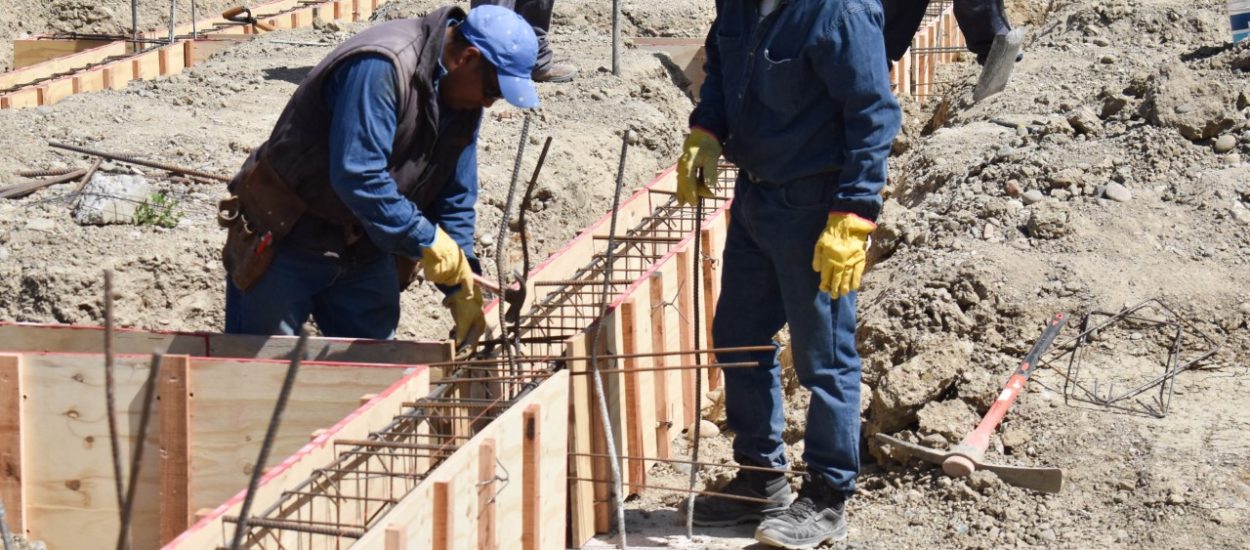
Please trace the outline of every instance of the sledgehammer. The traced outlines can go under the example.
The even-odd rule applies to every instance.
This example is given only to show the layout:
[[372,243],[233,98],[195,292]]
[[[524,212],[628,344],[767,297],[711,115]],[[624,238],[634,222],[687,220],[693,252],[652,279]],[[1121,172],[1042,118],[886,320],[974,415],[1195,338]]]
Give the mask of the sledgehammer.
[[1007,484],[1043,492],[1056,493],[1061,490],[1063,478],[1062,470],[1058,468],[1037,468],[990,464],[981,461],[989,443],[989,438],[1019,395],[1034,370],[1039,359],[1051,345],[1068,319],[1065,313],[1056,313],[1026,357],[1006,383],[1001,393],[976,428],[951,450],[944,452],[901,440],[882,433],[876,434],[877,441],[891,445],[918,459],[941,465],[944,473],[952,477],[964,477],[979,469],[993,472]]
[[[481,287],[500,297],[504,303],[508,306],[505,312],[505,320],[508,322],[515,322],[519,317],[526,298],[526,288],[522,285],[517,285],[521,288],[501,288],[501,285],[490,280],[478,274],[474,274],[474,280]],[[519,280],[519,273],[514,273],[513,278]]]

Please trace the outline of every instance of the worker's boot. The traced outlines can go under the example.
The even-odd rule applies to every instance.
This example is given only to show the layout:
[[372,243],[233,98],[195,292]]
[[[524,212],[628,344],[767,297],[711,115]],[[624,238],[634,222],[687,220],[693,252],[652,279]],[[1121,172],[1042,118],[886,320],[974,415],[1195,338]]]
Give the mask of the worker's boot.
[[578,72],[577,66],[568,61],[554,61],[539,69],[535,69],[532,74],[532,80],[538,82],[562,83],[572,81]]
[[829,486],[826,482],[820,479],[809,478],[803,485],[796,500],[783,512],[769,516],[757,528],[755,537],[759,542],[788,549],[811,549],[823,544],[844,539],[847,535],[847,525],[845,515],[846,494]]
[[[716,492],[772,501],[772,504],[713,496],[696,496],[693,520],[694,525],[706,527],[719,527],[760,521],[769,515],[782,512],[793,497],[793,493],[784,475],[764,472],[740,470],[736,477]],[[683,515],[688,501],[683,499],[681,510]]]

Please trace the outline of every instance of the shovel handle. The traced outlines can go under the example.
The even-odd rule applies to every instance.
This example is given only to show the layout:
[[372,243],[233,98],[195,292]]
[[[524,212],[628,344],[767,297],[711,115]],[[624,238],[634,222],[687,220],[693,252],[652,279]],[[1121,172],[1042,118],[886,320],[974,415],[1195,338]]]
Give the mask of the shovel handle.
[[474,274],[473,277],[475,282],[480,286],[496,295],[500,295],[502,294],[500,286],[496,283],[486,278],[479,274]]
[[960,476],[969,475],[975,468],[975,463],[980,460],[988,446],[989,438],[1019,395],[1035,368],[1038,360],[1049,348],[1069,318],[1065,313],[1056,313],[1051,319],[1038,340],[1005,384],[1004,388],[976,428],[971,432],[952,450],[953,454],[944,461],[943,469],[949,476]]
[[247,11],[247,8],[243,6],[237,6],[224,10],[220,16],[225,19],[231,20]]

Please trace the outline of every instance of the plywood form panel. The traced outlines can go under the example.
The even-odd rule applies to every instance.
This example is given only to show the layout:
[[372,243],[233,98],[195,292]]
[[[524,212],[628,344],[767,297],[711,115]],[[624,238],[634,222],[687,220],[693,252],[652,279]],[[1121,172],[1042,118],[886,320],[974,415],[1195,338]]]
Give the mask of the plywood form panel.
[[[277,500],[283,491],[305,479],[314,469],[322,467],[333,460],[337,453],[333,443],[334,439],[364,439],[370,432],[383,428],[402,408],[401,403],[415,400],[429,393],[429,369],[419,367],[341,420],[295,452],[267,470],[257,492],[255,509],[262,509]],[[233,534],[233,524],[224,523],[223,516],[237,514],[244,496],[241,490],[163,548],[167,550],[211,550],[225,544],[222,538],[223,532]]]
[[[565,518],[565,489],[567,481],[568,373],[561,370],[518,401],[437,468],[377,523],[404,529],[409,548],[437,548],[435,532],[448,533],[447,547],[452,548],[477,548],[479,541],[477,484],[481,444],[487,440],[494,440],[500,470],[510,472],[511,481],[501,487],[495,501],[498,544],[499,548],[522,548],[524,496],[525,411],[531,404],[542,403],[537,422],[541,435],[541,469],[536,506],[542,525],[537,548],[552,549],[564,548]],[[368,549],[383,548],[387,529],[371,529],[351,548]],[[430,512],[438,505],[436,489],[445,492],[449,512],[441,525],[439,514]]]
[[24,416],[22,412],[23,390],[21,375],[21,356],[12,354],[0,355],[0,501],[4,506],[9,527],[14,532],[25,535],[24,460],[24,447],[21,428]]

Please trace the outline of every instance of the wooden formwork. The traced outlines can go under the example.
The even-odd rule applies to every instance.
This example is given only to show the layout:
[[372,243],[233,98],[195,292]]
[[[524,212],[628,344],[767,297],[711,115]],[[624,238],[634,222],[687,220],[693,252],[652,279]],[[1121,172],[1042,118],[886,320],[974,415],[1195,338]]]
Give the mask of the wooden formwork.
[[[122,89],[134,80],[147,80],[178,74],[212,54],[252,35],[252,26],[215,17],[202,18],[193,25],[189,23],[175,27],[175,42],[136,53],[126,40],[102,40],[39,38],[15,41],[15,70],[0,74],[0,109],[51,105],[73,94],[108,89]],[[251,6],[258,20],[278,29],[302,28],[312,25],[315,19],[328,20],[360,21],[371,16],[379,4],[378,0],[275,0]],[[169,35],[165,28],[139,34],[143,39],[166,39]]]
[[[119,524],[107,422],[103,359],[99,354],[43,353],[0,354],[0,452],[5,464],[0,484],[10,526],[31,538],[47,542],[51,548],[93,548],[116,538]],[[156,548],[186,529],[196,509],[217,505],[246,485],[287,367],[287,361],[196,357],[168,354],[158,368],[157,395],[138,484],[133,529],[135,548]],[[315,430],[328,427],[357,408],[363,396],[379,392],[404,377],[407,368],[399,365],[310,362],[303,364],[272,451],[275,456],[286,456],[303,446]],[[122,461],[128,471],[149,371],[149,356],[118,354],[115,369],[115,403]]]
[[939,66],[954,62],[956,57],[956,52],[966,48],[966,41],[954,16],[953,2],[931,2],[930,7],[935,12],[926,15],[912,42],[911,46],[901,59],[891,65],[891,84],[897,95],[925,98],[934,94],[936,85],[936,71]]

